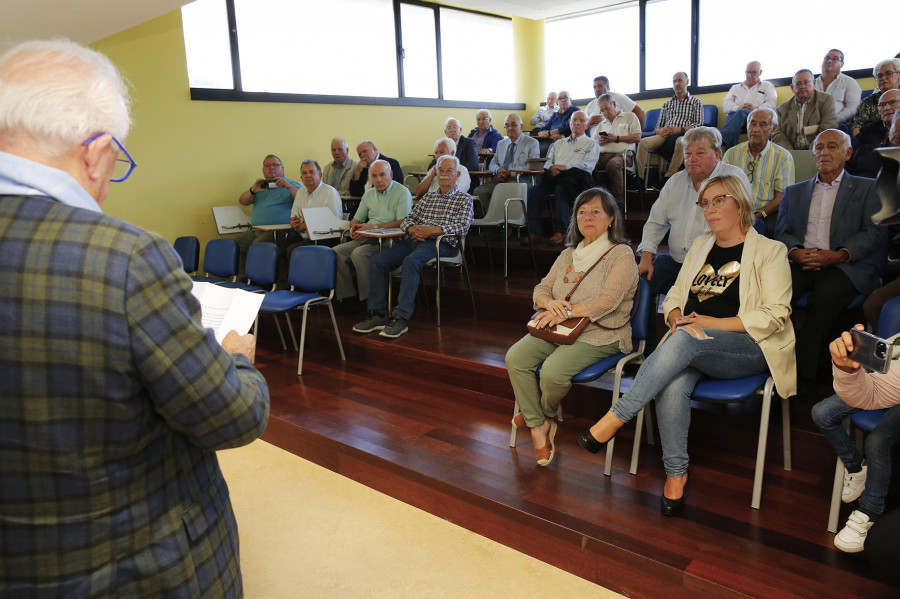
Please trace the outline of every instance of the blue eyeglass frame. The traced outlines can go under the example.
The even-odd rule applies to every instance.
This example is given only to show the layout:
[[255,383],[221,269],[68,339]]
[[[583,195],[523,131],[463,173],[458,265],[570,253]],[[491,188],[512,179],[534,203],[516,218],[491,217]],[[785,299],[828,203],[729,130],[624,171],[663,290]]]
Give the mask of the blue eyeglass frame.
[[[126,180],[137,166],[137,164],[133,159],[122,143],[113,136],[109,135],[116,144],[122,153],[126,156],[129,167],[125,175],[120,178],[111,178],[110,182],[122,182]],[[85,147],[95,140],[107,134],[106,132],[101,132],[91,137],[81,144]],[[117,162],[125,162],[127,161],[117,157]]]

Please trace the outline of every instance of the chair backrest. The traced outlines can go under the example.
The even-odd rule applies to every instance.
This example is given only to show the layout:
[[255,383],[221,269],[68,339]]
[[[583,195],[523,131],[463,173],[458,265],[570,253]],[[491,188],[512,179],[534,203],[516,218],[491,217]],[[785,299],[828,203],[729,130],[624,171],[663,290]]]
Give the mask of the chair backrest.
[[275,243],[260,242],[252,244],[248,250],[245,268],[245,277],[251,282],[265,286],[275,283],[277,276],[278,249]]
[[333,249],[325,246],[310,245],[295,248],[291,255],[288,276],[288,283],[298,290],[313,292],[331,291],[334,287],[336,272],[336,255]]
[[[484,218],[487,220],[502,220],[504,217],[504,209],[506,201],[511,198],[520,198],[525,200],[527,195],[527,185],[524,183],[517,183],[508,182],[497,184],[491,196],[491,200]],[[519,221],[524,219],[525,215],[522,202],[513,202],[509,204],[508,216],[510,221]]]
[[789,150],[793,158],[795,170],[795,182],[800,182],[816,177],[817,171],[811,150],[795,150]]
[[[647,338],[650,307],[652,303],[649,285],[645,279],[640,278],[638,285],[639,292],[634,299],[637,301],[637,308],[631,321],[632,333],[633,338],[639,340],[644,340]],[[631,308],[634,309],[634,300]]]
[[753,228],[761,235],[767,237],[768,233],[766,224],[761,218],[756,218],[753,223]]
[[718,108],[716,105],[706,104],[702,106],[703,124],[704,126],[713,127],[713,128],[717,127],[718,115]]
[[882,308],[879,319],[878,329],[876,333],[879,337],[886,338],[900,333],[900,296],[887,301]]
[[200,246],[198,238],[193,236],[183,236],[176,239],[173,246],[176,252],[179,256],[182,262],[185,272],[190,273],[196,272],[199,266],[199,256]]
[[870,90],[862,90],[860,100],[864,99],[870,95],[874,92],[874,88]]
[[208,242],[205,249],[203,263],[203,267],[204,273],[218,277],[225,278],[231,277],[237,274],[239,255],[239,250],[236,242],[232,239],[213,239]]
[[661,109],[651,109],[645,113],[645,116],[642,131],[642,137],[652,135],[658,123],[661,113]]

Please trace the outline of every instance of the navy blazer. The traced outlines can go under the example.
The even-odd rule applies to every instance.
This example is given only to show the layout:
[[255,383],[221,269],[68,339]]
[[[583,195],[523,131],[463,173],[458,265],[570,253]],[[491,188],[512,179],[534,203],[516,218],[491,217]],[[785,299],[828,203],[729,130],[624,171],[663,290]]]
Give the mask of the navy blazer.
[[[860,293],[869,294],[879,286],[883,260],[880,249],[886,241],[884,228],[873,223],[871,218],[882,206],[876,191],[875,180],[851,175],[845,172],[836,197],[831,219],[830,232],[830,250],[845,249],[849,251],[852,260],[837,265],[848,277]],[[811,200],[816,178],[792,185],[785,189],[778,213],[775,237],[787,245],[788,251],[803,246],[809,218]]]
[[[366,191],[366,184],[369,182],[368,167],[361,171],[358,181],[351,178],[349,186],[349,192],[352,197],[361,197]],[[399,162],[395,159],[379,153],[377,160],[384,160],[391,166],[392,176],[392,180],[404,185],[404,176]]]

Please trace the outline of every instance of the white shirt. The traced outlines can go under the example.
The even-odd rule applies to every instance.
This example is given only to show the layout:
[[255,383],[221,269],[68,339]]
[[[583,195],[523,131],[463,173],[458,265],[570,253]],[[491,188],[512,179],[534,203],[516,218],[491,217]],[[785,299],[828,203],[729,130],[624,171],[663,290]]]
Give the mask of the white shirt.
[[543,169],[547,170],[554,165],[565,165],[567,169],[576,168],[591,173],[595,167],[599,156],[599,145],[585,134],[574,140],[572,136],[555,141],[550,149]]
[[[329,207],[338,219],[342,219],[342,204],[340,196],[338,192],[335,188],[320,181],[316,189],[310,194],[305,186],[300,187],[294,199],[291,211],[291,217],[302,218],[301,210],[306,208],[319,207]],[[304,231],[300,233],[301,237],[305,239],[309,238],[308,233]]]
[[830,250],[830,233],[831,219],[835,202],[844,173],[844,170],[830,185],[820,181],[817,174],[813,188],[807,225],[804,240],[804,247],[825,250]]
[[[641,132],[641,126],[640,122],[635,114],[631,112],[620,111],[611,123],[605,119],[593,128],[592,139],[599,142],[599,136],[601,132],[605,132],[612,136],[624,137],[630,135]],[[635,150],[636,144],[630,144],[622,142],[613,142],[603,145],[598,144],[599,153],[621,153],[629,149]]]
[[763,107],[775,108],[777,103],[777,96],[775,88],[770,82],[761,80],[754,85],[749,87],[743,82],[733,85],[723,100],[723,107],[726,114],[733,112],[741,108],[743,104],[748,103],[756,108]]
[[[471,184],[471,178],[467,168],[461,164],[459,166],[459,173],[456,185],[463,193],[468,192]],[[430,192],[439,190],[439,182],[438,177],[436,174],[432,180],[427,191]],[[436,169],[436,164],[434,168]]]
[[[624,112],[632,112],[636,105],[637,104],[626,95],[610,91],[609,93],[615,100],[616,106]],[[587,105],[584,111],[589,118],[595,116],[602,116],[599,106],[599,100],[596,98]]]
[[830,95],[834,98],[836,116],[839,123],[849,123],[854,117],[861,100],[861,88],[857,81],[843,73],[839,73],[836,79],[830,83],[826,91],[820,77],[816,78],[814,86],[815,90],[824,92]]
[[[675,174],[664,186],[657,200],[652,206],[649,217],[644,227],[642,239],[637,251],[656,254],[660,243],[668,230],[669,234],[668,244],[670,256],[677,262],[682,263],[694,240],[709,229],[702,211],[696,206],[699,196],[686,169]],[[746,175],[742,169],[720,161],[711,173],[709,177],[730,175],[742,178],[749,185]]]

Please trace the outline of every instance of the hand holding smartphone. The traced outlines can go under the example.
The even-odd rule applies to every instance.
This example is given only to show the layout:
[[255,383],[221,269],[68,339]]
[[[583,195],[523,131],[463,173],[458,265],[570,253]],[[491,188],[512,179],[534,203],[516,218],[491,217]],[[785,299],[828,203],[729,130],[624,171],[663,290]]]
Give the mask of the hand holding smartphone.
[[853,349],[847,354],[850,359],[870,369],[884,374],[889,371],[891,359],[891,344],[881,338],[864,331],[853,328],[849,332],[852,342]]

